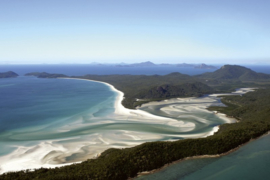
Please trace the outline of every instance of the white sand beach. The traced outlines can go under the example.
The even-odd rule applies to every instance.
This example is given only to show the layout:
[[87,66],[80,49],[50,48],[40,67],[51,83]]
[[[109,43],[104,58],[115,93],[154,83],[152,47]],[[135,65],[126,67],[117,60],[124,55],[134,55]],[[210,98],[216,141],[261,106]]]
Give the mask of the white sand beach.
[[[105,150],[111,148],[124,148],[136,146],[145,142],[162,140],[169,141],[186,138],[199,138],[212,135],[219,130],[216,124],[231,123],[236,121],[220,113],[216,114],[205,109],[212,105],[222,105],[219,100],[218,95],[211,95],[199,98],[177,98],[144,104],[139,109],[133,110],[125,108],[121,103],[124,97],[124,93],[118,90],[113,86],[107,83],[95,81],[94,82],[102,83],[106,85],[117,94],[114,106],[114,113],[104,117],[92,116],[86,121],[79,117],[71,123],[63,125],[59,127],[51,128],[51,132],[42,131],[42,128],[38,131],[30,131],[22,134],[16,133],[11,138],[19,140],[24,137],[36,139],[43,136],[45,140],[40,140],[37,145],[19,146],[11,153],[0,157],[0,174],[5,172],[44,167],[55,167],[62,166],[83,161],[87,159],[96,157]],[[254,90],[250,88],[240,89],[233,93],[241,94]],[[53,135],[57,136],[59,133],[59,138],[50,139]],[[86,80],[84,79],[75,79],[78,80]]]

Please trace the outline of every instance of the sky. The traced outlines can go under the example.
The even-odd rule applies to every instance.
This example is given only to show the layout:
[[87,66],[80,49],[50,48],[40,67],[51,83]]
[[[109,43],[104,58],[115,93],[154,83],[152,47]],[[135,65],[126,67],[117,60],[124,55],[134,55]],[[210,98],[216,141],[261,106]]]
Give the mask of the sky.
[[93,62],[106,63],[133,63],[145,61],[151,61],[155,63],[183,63],[234,64],[270,64],[270,19],[270,0],[147,0],[75,0],[11,0],[0,0],[0,64],[26,64],[89,63]]

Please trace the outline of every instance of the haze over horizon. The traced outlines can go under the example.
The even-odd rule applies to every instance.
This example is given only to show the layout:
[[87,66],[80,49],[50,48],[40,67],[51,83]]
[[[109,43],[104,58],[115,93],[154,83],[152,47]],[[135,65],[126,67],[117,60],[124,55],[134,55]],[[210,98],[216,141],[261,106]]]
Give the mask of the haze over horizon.
[[174,64],[178,63],[235,64],[270,64],[270,34],[269,30],[270,22],[269,1],[261,0],[218,1],[210,0],[195,0],[189,1],[185,0],[179,1],[173,0],[165,1],[155,0],[144,1],[140,0],[134,1],[117,0],[112,2],[103,1],[83,0],[74,1],[68,0],[51,1],[53,0],[43,1],[27,0],[23,1],[0,1],[0,64],[59,64],[63,63],[70,64],[76,63],[81,64],[88,64],[92,62],[107,63],[136,63],[150,61],[157,64],[164,63]]

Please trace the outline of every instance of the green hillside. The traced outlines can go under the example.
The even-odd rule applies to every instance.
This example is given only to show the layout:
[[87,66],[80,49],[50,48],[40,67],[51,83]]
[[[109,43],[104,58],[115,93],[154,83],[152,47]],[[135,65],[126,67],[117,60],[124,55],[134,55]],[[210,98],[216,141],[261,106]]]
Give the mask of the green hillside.
[[7,72],[0,73],[0,78],[11,78],[16,77],[19,75],[11,71],[9,71]]
[[[79,78],[99,81],[106,82],[112,85],[117,89],[123,92],[125,97],[122,103],[126,108],[134,109],[144,103],[155,100],[160,100],[178,97],[189,97],[193,96],[197,97],[206,94],[212,93],[233,92],[236,88],[247,87],[259,87],[269,85],[270,75],[261,73],[257,73],[248,68],[236,65],[225,65],[214,72],[195,76],[190,76],[176,72],[165,75],[150,75],[152,76],[144,75],[97,75],[73,76],[73,78]],[[62,74],[51,74],[43,72],[43,73],[34,72],[26,74],[28,76],[35,76],[39,78],[48,78],[69,77]]]
[[6,173],[0,176],[1,180],[8,180],[55,179],[95,179],[99,180],[103,179],[120,180],[124,180],[136,176],[138,172],[148,171],[159,168],[174,161],[188,157],[203,155],[214,155],[228,152],[232,149],[236,148],[245,143],[249,142],[251,138],[256,138],[266,133],[270,130],[270,93],[269,89],[262,89],[248,93],[242,96],[235,96],[225,97],[222,101],[230,107],[212,107],[211,109],[226,113],[240,120],[238,123],[228,124],[224,124],[220,126],[220,130],[212,136],[196,139],[187,139],[170,142],[147,142],[135,147],[122,149],[109,149],[105,151],[97,159],[90,159],[81,163],[52,169],[48,168],[41,168],[34,171],[27,170],[23,171]]
[[[88,75],[75,78],[80,78],[100,81],[109,83],[113,85],[117,89],[125,93],[124,94],[125,98],[122,103],[126,108],[130,108],[132,109],[141,104],[153,100],[160,100],[168,98],[178,97],[199,96],[208,93],[214,92],[214,90],[207,85],[200,82],[195,78],[191,76],[175,72],[164,76],[158,75],[146,76],[148,75]],[[138,98],[141,101],[137,101]]]
[[170,85],[166,84],[161,86],[154,87],[149,89],[140,91],[139,93],[135,95],[137,98],[142,99],[164,98],[182,97],[185,97],[190,96],[188,97],[194,96],[198,97],[199,96],[213,92],[213,89],[206,85],[202,83],[198,82],[193,82],[195,83],[184,83],[180,85]]
[[54,78],[65,77],[69,77],[63,74],[52,74],[44,72],[39,73],[41,72],[31,72],[33,73],[28,73],[24,75],[27,76],[35,76],[39,78]]
[[270,80],[270,75],[261,73],[258,73],[248,68],[242,66],[234,65],[224,65],[219,69],[214,72],[209,73],[205,73],[201,75],[197,75],[196,77],[204,79],[215,80],[232,80],[251,81],[261,81]]

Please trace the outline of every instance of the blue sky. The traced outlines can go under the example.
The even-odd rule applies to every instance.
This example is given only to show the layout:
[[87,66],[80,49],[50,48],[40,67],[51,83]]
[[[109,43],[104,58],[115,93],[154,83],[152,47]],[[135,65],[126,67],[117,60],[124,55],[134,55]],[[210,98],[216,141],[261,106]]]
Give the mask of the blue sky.
[[93,62],[110,63],[124,62],[129,63],[145,61],[149,60],[156,63],[195,63],[222,64],[226,63],[235,64],[270,64],[270,19],[270,0],[228,0],[224,1],[214,0],[124,0],[105,1],[101,0],[48,0],[44,1],[38,0],[1,0],[0,5],[0,64],[7,63],[31,64],[42,63],[89,63]]

